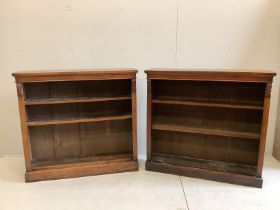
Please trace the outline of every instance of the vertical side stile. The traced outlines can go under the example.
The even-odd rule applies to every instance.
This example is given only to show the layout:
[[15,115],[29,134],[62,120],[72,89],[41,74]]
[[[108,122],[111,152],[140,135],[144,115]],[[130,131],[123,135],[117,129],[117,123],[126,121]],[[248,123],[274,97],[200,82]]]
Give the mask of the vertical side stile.
[[269,110],[270,104],[271,90],[272,84],[271,82],[266,84],[265,95],[264,100],[263,113],[262,122],[261,135],[259,147],[258,161],[257,168],[257,177],[262,177],[262,172],[264,157],[265,149],[266,139],[268,124]]
[[131,88],[132,106],[132,126],[133,144],[133,160],[136,161],[138,160],[137,142],[137,107],[136,84],[136,80],[135,78],[131,80]]
[[151,161],[152,146],[151,137],[151,122],[152,104],[152,91],[151,80],[149,79],[147,79],[147,161]]
[[27,118],[26,109],[24,101],[25,96],[24,87],[22,83],[16,83],[17,89],[18,100],[20,119],[22,135],[22,139],[24,152],[25,159],[26,171],[28,172],[32,170],[31,163],[32,158],[31,153],[30,142],[28,132],[27,122]]

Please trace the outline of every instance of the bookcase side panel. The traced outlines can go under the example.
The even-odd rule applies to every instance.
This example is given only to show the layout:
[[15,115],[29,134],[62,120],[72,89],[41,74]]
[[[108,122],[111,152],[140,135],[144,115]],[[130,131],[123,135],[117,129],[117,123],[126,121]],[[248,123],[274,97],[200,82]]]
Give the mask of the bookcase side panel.
[[23,147],[25,159],[26,170],[27,172],[32,170],[31,163],[32,157],[30,144],[29,133],[28,135],[27,119],[25,104],[24,105],[25,92],[24,87],[22,83],[16,83],[17,87],[18,102],[20,118],[21,128],[22,137]]
[[271,90],[272,86],[272,82],[266,84],[266,88],[265,93],[263,111],[263,115],[262,122],[261,135],[259,148],[259,152],[257,170],[257,175],[258,177],[262,177],[262,173],[263,167],[264,157],[265,149],[266,139],[268,124],[269,112],[270,104]]

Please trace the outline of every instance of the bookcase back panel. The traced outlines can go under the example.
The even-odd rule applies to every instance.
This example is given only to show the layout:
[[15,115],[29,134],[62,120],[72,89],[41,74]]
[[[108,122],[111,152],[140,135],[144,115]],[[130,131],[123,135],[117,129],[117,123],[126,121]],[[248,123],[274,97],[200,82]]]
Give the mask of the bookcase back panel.
[[244,139],[225,137],[214,136],[184,133],[163,131],[152,131],[152,137],[153,153],[167,154],[172,155],[189,157],[208,160],[212,160],[226,162],[242,164],[256,165],[258,156],[259,141],[256,141],[248,139]]
[[45,84],[48,85],[49,89],[49,97],[52,98],[71,98],[78,97],[78,82],[75,82],[68,81],[64,82],[50,82]]
[[73,119],[79,118],[102,117],[110,116],[119,115],[131,114],[131,100],[126,100],[122,101],[107,101],[103,102],[85,103],[77,103],[63,104],[41,105],[27,106],[27,116],[29,121],[50,120]]
[[152,111],[153,111],[152,116],[153,123],[164,124],[179,126],[195,127],[204,128],[224,130],[240,131],[249,132],[260,133],[261,129],[262,116],[262,112],[258,110],[251,110],[224,108],[208,107],[186,106],[176,105],[154,104]]
[[38,126],[30,127],[29,130],[32,155],[33,162],[56,161],[72,158],[88,157],[102,155],[109,155],[129,153],[132,154],[132,133],[131,118],[130,120],[110,121],[106,122],[86,123],[59,125]]
[[84,97],[101,97],[120,96],[126,96],[130,95],[131,87],[131,81],[129,80],[107,80],[105,81],[89,81],[79,82],[78,92],[79,96]]
[[[36,105],[36,106],[41,107],[48,107],[49,105],[51,112],[51,119],[55,120],[56,119],[73,119],[79,117],[78,104],[72,103],[74,104],[63,104],[45,105]],[[27,108],[29,109],[27,110],[32,110],[35,106],[31,106]]]
[[69,124],[67,125],[53,125],[53,130],[54,146],[55,160],[60,160],[66,158],[80,157],[80,151],[79,130],[79,124]]
[[130,96],[131,86],[131,80],[99,80],[97,81],[66,81],[60,82],[26,83],[25,86],[25,95],[26,99],[53,99],[68,98],[87,97],[91,97],[96,98],[101,97]]
[[89,117],[106,116],[119,115],[126,114],[130,114],[131,112],[131,101],[129,100],[125,101],[110,101],[106,102],[86,103],[80,103],[78,108],[79,110],[79,116],[82,117]]
[[28,121],[32,121],[48,119],[52,119],[52,114],[51,105],[40,105],[36,106],[31,106],[26,107],[27,119]]
[[177,99],[194,101],[209,102],[231,103],[234,104],[262,104],[263,102],[265,90],[265,83],[255,83],[233,82],[202,81],[194,81],[156,80],[152,80],[152,95],[154,99]]
[[51,126],[42,126],[38,127],[30,127],[29,130],[29,138],[31,146],[32,158],[33,160],[42,161],[51,161],[55,159],[54,148],[54,142],[53,127]]
[[109,154],[128,153],[132,153],[132,131],[131,120],[121,120],[123,121],[118,121],[91,123],[84,123],[80,124],[80,129],[81,151],[81,156],[104,155]]
[[43,82],[45,83],[28,83],[24,84],[25,94],[25,98],[28,99],[45,99],[50,98],[49,83]]

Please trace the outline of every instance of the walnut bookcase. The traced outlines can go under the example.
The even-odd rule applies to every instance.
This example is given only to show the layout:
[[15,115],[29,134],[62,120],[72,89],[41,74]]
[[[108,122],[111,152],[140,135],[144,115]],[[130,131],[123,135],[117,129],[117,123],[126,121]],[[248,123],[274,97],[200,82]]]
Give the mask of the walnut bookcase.
[[146,71],[148,88],[147,97],[147,155],[146,170],[175,174],[256,187],[262,187],[262,172],[266,138],[270,99],[271,85],[275,73],[270,71],[212,70],[191,70],[151,69]]
[[137,153],[136,106],[136,69],[110,69],[108,70],[81,70],[59,71],[42,71],[18,72],[13,74],[16,80],[21,121],[22,136],[26,168],[26,181],[35,181],[112,173],[138,170]]

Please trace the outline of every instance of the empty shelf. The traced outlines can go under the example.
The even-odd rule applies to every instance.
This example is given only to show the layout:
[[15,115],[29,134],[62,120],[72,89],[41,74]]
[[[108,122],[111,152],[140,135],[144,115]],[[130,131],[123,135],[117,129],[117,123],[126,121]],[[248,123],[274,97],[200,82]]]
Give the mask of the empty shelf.
[[158,104],[184,105],[193,106],[213,107],[227,108],[244,109],[248,109],[261,110],[264,108],[260,105],[246,104],[239,104],[223,103],[213,102],[199,101],[195,101],[189,100],[191,101],[179,100],[157,99],[153,99],[152,102]]
[[171,131],[189,133],[199,134],[210,135],[221,136],[232,137],[248,139],[260,139],[260,134],[256,133],[249,132],[233,131],[217,129],[207,128],[196,127],[184,126],[180,126],[161,124],[157,123],[152,125],[152,129],[156,130]]
[[29,126],[39,126],[48,125],[65,124],[83,123],[92,122],[106,121],[119,120],[123,120],[132,118],[132,115],[121,115],[119,116],[110,116],[104,117],[86,118],[69,119],[57,120],[51,120],[33,121],[28,121],[27,124]]
[[85,166],[94,162],[96,165],[99,164],[107,164],[114,163],[131,161],[132,159],[132,154],[128,153],[124,153],[122,154],[112,154],[96,156],[88,157],[78,157],[70,158],[62,160],[44,161],[33,161],[32,166],[34,170],[51,169],[59,168],[64,167],[70,167],[76,165],[82,166],[81,165]]
[[131,96],[122,96],[118,97],[102,97],[98,98],[86,97],[74,98],[48,99],[26,99],[25,102],[26,105],[35,105],[52,104],[60,104],[73,103],[77,103],[96,102],[110,101],[125,100],[130,100],[131,98]]

